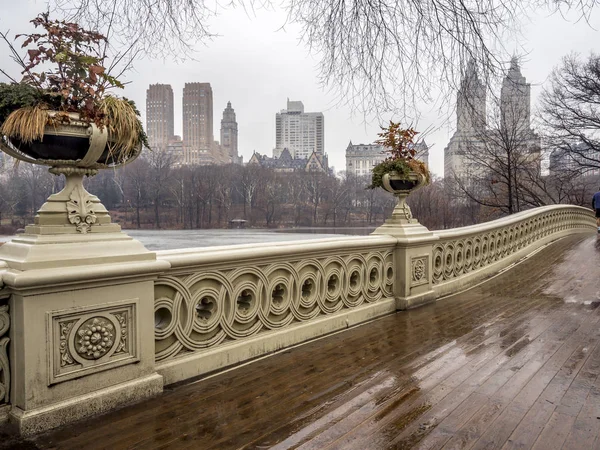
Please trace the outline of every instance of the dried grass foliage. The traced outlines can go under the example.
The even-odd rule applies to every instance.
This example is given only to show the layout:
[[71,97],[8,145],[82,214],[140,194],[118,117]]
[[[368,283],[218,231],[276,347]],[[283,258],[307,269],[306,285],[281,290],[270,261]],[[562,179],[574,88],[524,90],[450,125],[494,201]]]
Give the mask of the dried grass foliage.
[[30,143],[36,140],[42,140],[44,133],[44,129],[48,122],[47,107],[41,103],[36,105],[20,108],[12,112],[3,123],[0,129],[0,133],[10,138],[16,138],[25,143]]
[[[135,156],[139,147],[143,142],[144,131],[134,105],[128,100],[111,96],[107,96],[101,100],[99,109],[103,117],[100,128],[106,128],[109,135],[108,145],[109,159],[116,163],[121,163]],[[28,145],[34,141],[42,141],[46,127],[63,123],[69,123],[69,117],[66,113],[62,115],[59,113],[52,117],[48,115],[49,110],[47,105],[42,103],[32,106],[22,107],[12,112],[0,127],[0,134],[10,138],[18,139]]]
[[111,96],[107,96],[101,100],[100,108],[104,115],[108,130],[109,136],[108,146],[109,148],[109,156],[117,162],[122,162],[127,160],[135,154],[140,144],[140,134],[144,132],[134,107],[128,100]]

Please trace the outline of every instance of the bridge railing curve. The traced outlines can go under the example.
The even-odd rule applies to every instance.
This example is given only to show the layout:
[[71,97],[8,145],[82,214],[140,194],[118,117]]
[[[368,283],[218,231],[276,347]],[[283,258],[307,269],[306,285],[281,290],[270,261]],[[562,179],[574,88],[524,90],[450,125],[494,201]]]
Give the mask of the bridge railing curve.
[[13,421],[21,434],[32,434],[104,412],[160,393],[165,385],[210,373],[401,310],[424,304],[469,287],[501,271],[550,242],[568,234],[591,231],[596,227],[592,211],[574,206],[547,206],[476,226],[440,231],[430,231],[400,209],[374,235],[303,241],[152,252],[113,225],[85,234],[65,234],[65,226],[45,225],[37,235],[35,227],[0,247],[0,422]]
[[552,205],[521,212],[507,217],[477,225],[433,232],[439,239],[432,247],[432,284],[437,297],[453,293],[495,273],[550,242],[571,233],[590,231],[596,227],[593,213],[588,209],[571,205]]

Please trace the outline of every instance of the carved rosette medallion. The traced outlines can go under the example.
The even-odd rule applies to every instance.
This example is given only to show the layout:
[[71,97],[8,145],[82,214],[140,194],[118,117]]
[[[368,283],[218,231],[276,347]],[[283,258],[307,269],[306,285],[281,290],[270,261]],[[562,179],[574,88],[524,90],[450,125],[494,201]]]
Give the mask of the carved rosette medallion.
[[82,185],[76,185],[76,186],[71,193],[69,199],[66,204],[69,222],[75,225],[78,232],[85,234],[90,231],[91,227],[98,220],[93,209],[92,196],[84,189]]
[[115,328],[112,322],[103,317],[94,317],[85,321],[79,328],[77,332],[78,339],[77,341],[78,345],[76,349],[77,353],[82,357],[89,360],[96,360],[102,357],[113,347],[115,339]]
[[7,349],[10,339],[6,336],[10,326],[10,317],[8,313],[8,305],[0,306],[0,404],[9,402],[10,388],[10,369]]
[[428,282],[428,261],[426,256],[423,257],[413,258],[411,262],[411,286],[417,286]]
[[49,324],[48,352],[50,360],[49,385],[138,361],[140,352],[136,323],[137,319],[137,299],[100,305],[52,312],[47,313]]

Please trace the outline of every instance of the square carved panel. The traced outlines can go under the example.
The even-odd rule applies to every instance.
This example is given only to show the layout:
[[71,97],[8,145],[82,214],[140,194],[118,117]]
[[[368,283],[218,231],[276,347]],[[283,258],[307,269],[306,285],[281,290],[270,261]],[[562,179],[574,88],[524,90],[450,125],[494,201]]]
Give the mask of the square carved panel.
[[429,283],[429,258],[428,254],[423,256],[411,258],[411,263],[410,286],[413,287],[418,286]]
[[47,312],[49,375],[49,385],[139,361],[139,340],[137,334],[137,310],[138,298],[99,305]]

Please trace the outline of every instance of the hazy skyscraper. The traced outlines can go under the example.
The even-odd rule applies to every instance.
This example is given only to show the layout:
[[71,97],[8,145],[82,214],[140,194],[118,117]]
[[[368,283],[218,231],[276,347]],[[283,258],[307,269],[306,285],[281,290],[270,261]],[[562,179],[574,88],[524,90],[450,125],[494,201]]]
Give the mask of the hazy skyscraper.
[[214,145],[213,126],[213,98],[212,89],[209,83],[186,83],[183,90],[183,102],[182,107],[184,159],[186,164],[194,164],[199,163],[211,154]]
[[149,142],[151,147],[164,150],[167,146],[174,136],[174,108],[173,91],[170,85],[164,84],[151,84],[147,90],[146,101],[146,130]]
[[223,117],[221,121],[221,127],[220,134],[221,144],[232,163],[238,164],[240,163],[238,153],[238,128],[235,111],[231,106],[231,102],[227,102],[227,106],[223,112]]
[[314,152],[318,155],[324,155],[324,118],[323,114],[319,112],[311,113],[305,113],[302,101],[291,101],[287,100],[287,110],[282,110],[276,114],[276,147],[274,150],[274,157],[279,157],[284,149],[287,148],[293,158],[298,158],[307,159]]
[[444,178],[451,182],[455,176],[462,179],[468,178],[468,168],[465,162],[465,153],[476,146],[481,145],[481,140],[486,128],[486,88],[483,82],[479,79],[475,65],[470,63],[462,80],[457,96],[457,128],[444,152]]
[[528,133],[530,128],[530,96],[531,88],[530,84],[526,82],[526,78],[522,75],[516,58],[513,58],[508,72],[503,81],[500,100],[502,119],[503,125],[509,127],[513,128],[520,133]]

